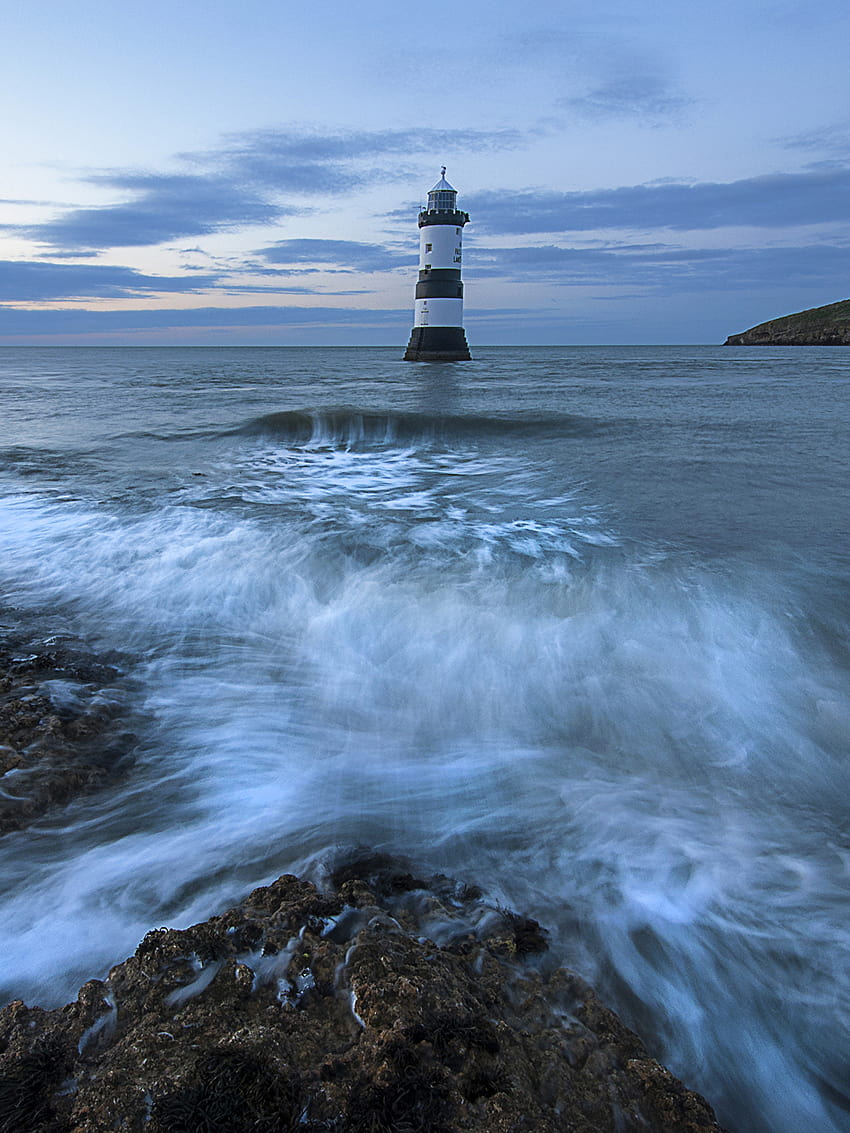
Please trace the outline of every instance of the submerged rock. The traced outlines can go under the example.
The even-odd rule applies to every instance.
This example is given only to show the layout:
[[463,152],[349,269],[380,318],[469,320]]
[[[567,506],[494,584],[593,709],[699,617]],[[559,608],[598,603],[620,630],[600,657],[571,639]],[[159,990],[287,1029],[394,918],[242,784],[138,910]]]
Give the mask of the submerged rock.
[[360,1133],[426,1133],[537,1131],[693,1133],[719,1129],[709,1105],[651,1058],[641,1043],[574,973],[547,961],[545,934],[535,922],[485,903],[480,894],[441,877],[419,880],[391,861],[373,856],[333,874],[327,895],[292,875],[254,891],[242,904],[187,930],[157,929],[145,936],[134,956],[82,987],[76,1002],[50,1012],[15,1001],[0,1013],[0,1133],[96,1133],[117,1129],[167,1133],[320,1130]]
[[113,685],[120,672],[115,664],[90,658],[67,644],[50,641],[35,644],[7,639],[0,646],[0,834],[23,828],[52,809],[110,783],[133,741],[118,725],[119,694]]

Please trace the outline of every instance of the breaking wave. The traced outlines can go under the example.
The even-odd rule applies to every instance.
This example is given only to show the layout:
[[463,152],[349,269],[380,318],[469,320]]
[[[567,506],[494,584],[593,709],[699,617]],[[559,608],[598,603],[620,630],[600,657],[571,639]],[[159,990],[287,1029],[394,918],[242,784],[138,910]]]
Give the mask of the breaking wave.
[[422,444],[491,438],[513,438],[549,436],[570,436],[581,437],[603,432],[608,427],[603,422],[579,416],[557,414],[495,417],[405,412],[371,412],[341,407],[311,411],[303,410],[268,414],[246,423],[236,431],[240,434],[273,437],[286,443],[340,446],[371,445],[403,445],[415,447]]

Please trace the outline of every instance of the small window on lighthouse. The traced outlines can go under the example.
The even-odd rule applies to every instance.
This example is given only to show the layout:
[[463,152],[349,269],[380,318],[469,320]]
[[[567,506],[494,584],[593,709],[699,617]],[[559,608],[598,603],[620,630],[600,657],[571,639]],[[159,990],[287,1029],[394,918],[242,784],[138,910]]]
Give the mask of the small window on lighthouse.
[[461,228],[457,227],[459,228],[456,228],[456,233],[457,235],[461,235]]
[[432,243],[426,243],[425,247],[425,251],[427,252],[431,252],[433,248],[433,247]]

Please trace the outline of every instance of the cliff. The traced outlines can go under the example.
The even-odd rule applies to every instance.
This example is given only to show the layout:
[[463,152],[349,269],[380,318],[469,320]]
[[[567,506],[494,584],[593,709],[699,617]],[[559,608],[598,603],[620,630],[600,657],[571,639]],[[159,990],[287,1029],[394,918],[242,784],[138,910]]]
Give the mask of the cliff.
[[793,346],[814,345],[819,346],[850,345],[850,299],[820,307],[806,310],[760,324],[742,333],[730,335],[724,345],[788,345]]

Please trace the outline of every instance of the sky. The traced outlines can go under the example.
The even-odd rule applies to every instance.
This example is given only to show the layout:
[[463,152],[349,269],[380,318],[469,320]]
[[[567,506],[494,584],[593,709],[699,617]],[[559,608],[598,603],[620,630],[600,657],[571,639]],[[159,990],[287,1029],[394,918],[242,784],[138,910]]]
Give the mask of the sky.
[[698,7],[675,0],[541,0],[533,6],[474,0],[440,5],[274,0],[0,0],[0,345],[400,345],[409,338],[418,258],[417,209],[445,166],[471,221],[464,230],[465,321],[470,345],[716,343],[765,319],[846,298],[850,239],[850,6],[845,1],[719,0]]

